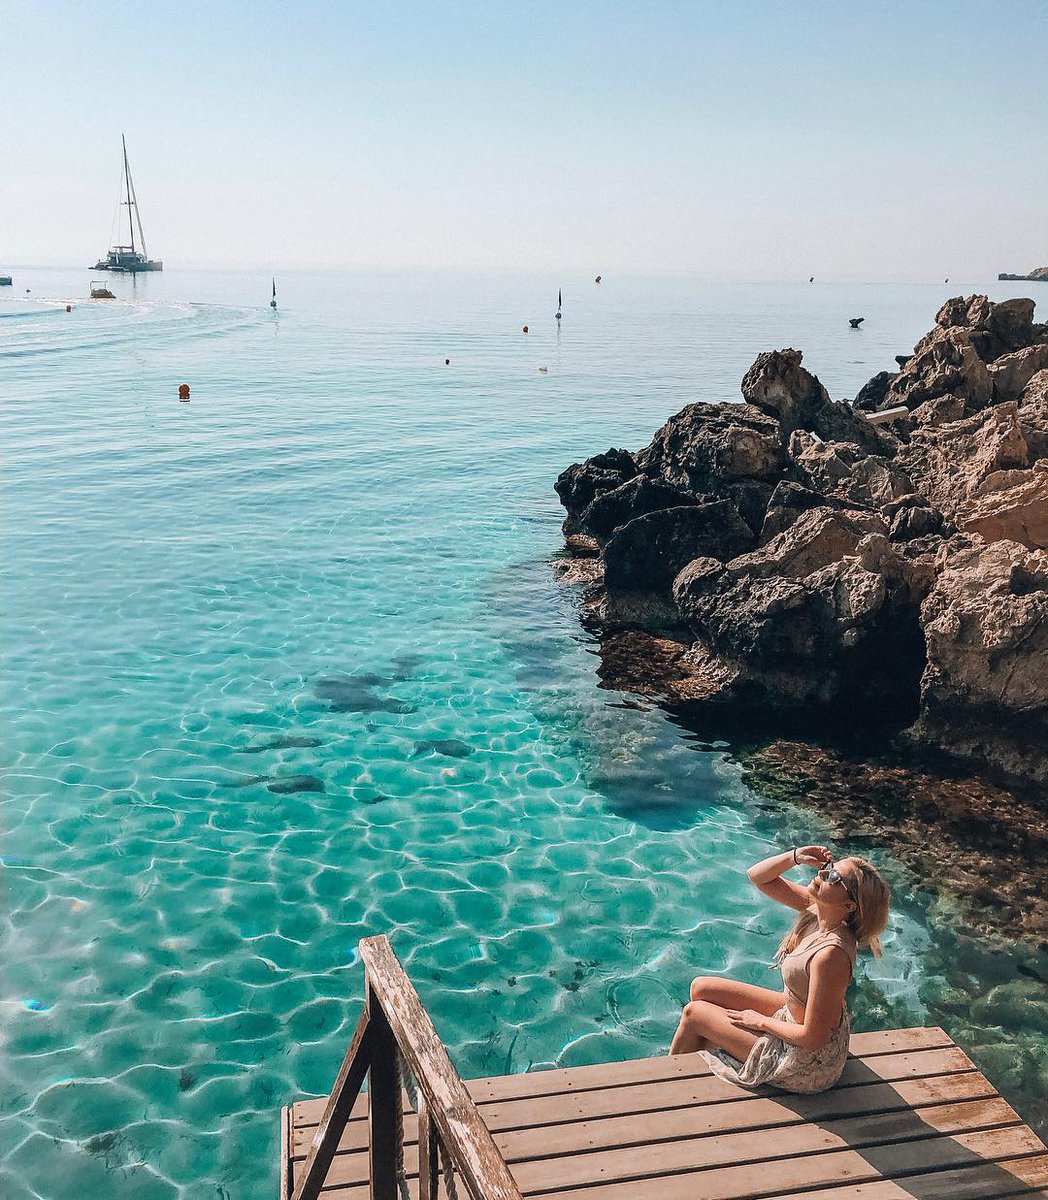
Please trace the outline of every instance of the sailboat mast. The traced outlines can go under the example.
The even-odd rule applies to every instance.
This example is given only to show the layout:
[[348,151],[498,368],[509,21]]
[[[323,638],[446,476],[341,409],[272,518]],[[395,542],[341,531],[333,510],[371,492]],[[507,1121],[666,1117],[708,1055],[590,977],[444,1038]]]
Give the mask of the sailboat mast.
[[129,227],[132,251],[135,250],[133,217],[132,210],[131,184],[126,147],[126,137],[122,134],[123,157],[125,174],[126,202],[128,209]]

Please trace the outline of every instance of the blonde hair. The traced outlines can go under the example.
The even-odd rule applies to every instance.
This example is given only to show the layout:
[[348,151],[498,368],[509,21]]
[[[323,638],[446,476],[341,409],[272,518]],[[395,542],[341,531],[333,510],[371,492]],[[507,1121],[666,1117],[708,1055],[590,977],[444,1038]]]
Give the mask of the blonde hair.
[[[855,886],[855,910],[848,915],[846,924],[855,938],[859,948],[869,948],[875,957],[881,957],[883,951],[880,936],[888,922],[890,899],[890,888],[875,866],[866,859],[852,856],[850,860]],[[800,912],[793,926],[778,948],[774,965],[778,965],[784,956],[792,952],[797,946],[817,925],[818,917],[812,907]]]

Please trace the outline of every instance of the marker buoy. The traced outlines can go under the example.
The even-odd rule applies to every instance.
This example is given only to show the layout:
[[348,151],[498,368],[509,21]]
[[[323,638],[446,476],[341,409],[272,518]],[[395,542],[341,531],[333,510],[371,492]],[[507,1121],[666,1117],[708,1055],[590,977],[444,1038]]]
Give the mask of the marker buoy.
[[450,365],[451,360],[449,359],[451,358],[446,358],[444,361],[445,365]]
[[71,312],[72,310],[72,305],[70,304],[66,304],[65,309],[66,312]]
[[523,334],[528,334],[530,328],[526,325],[524,325],[522,329]]
[[178,396],[180,402],[189,402],[190,398],[190,385],[183,383],[178,386]]

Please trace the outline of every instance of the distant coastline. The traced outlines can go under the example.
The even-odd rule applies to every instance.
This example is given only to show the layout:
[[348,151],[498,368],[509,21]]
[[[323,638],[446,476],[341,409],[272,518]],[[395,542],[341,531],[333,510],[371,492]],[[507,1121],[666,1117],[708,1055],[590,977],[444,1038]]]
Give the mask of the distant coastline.
[[1036,268],[1030,274],[1019,274],[1001,273],[997,276],[999,281],[1031,281],[1048,282],[1048,266]]

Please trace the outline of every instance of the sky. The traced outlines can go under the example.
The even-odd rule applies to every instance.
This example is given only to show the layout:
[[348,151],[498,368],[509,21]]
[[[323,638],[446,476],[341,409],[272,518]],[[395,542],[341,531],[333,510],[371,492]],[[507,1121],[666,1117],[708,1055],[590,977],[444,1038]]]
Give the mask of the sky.
[[408,268],[529,271],[678,272],[728,279],[820,278],[910,280],[1028,270],[1048,263],[1048,0],[867,0],[571,2],[210,1],[0,0],[0,266],[92,264],[109,247],[121,180],[120,135],[125,132],[149,251],[170,266]]

